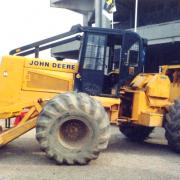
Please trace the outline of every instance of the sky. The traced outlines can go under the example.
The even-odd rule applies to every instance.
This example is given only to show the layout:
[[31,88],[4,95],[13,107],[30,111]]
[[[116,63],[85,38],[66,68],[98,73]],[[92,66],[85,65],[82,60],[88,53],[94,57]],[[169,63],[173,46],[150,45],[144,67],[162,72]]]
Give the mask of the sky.
[[[65,32],[70,30],[71,26],[78,24],[82,24],[82,17],[80,14],[67,10],[58,8],[54,8],[50,7],[50,0],[0,0],[0,59],[4,55],[8,54],[10,50],[46,38]],[[49,52],[40,55],[50,56]]]

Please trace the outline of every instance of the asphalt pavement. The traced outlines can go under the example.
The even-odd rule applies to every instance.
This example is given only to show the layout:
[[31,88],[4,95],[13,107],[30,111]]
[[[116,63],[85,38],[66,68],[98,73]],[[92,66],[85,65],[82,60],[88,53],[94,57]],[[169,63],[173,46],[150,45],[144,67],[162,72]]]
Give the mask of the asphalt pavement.
[[117,127],[112,127],[111,130],[112,133],[109,145],[107,150],[101,153],[98,159],[85,166],[77,166],[57,165],[53,162],[47,159],[45,155],[39,148],[39,146],[35,138],[35,131],[33,130],[0,149],[0,180],[57,180],[122,180],[180,180],[180,155],[177,154],[169,150],[167,143],[164,137],[164,130],[159,128],[155,130],[147,141],[143,143],[133,143],[127,140],[119,131]]

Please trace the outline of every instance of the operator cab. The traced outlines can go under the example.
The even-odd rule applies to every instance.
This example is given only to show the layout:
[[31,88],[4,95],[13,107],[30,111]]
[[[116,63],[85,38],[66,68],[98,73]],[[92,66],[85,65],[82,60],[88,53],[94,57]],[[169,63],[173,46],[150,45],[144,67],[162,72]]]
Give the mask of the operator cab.
[[88,28],[84,33],[82,46],[80,55],[79,84],[80,84],[79,89],[81,91],[87,93],[91,95],[116,96],[118,95],[119,87],[121,87],[139,73],[143,71],[144,58],[144,54],[143,39],[141,39],[139,35],[133,32],[114,29],[92,28]]
[[10,55],[14,55],[23,56],[34,54],[37,59],[39,56],[39,52],[50,48],[62,45],[76,41],[82,42],[81,43],[79,58],[79,70],[75,80],[75,89],[81,92],[87,93],[91,95],[106,96],[118,96],[120,87],[121,87],[130,81],[135,76],[143,71],[145,53],[146,43],[138,34],[134,32],[117,29],[98,28],[90,27],[83,27],[79,25],[74,25],[70,31],[39,41],[14,49],[10,51]]

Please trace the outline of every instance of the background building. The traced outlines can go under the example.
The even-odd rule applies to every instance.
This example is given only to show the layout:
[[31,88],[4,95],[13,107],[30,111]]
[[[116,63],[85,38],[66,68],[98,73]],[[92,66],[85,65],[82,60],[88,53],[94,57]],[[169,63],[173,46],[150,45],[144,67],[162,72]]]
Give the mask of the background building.
[[[147,63],[148,71],[157,71],[159,65],[164,64],[173,64],[180,63],[180,0],[139,0],[138,3],[137,31],[140,35],[148,40]],[[104,0],[51,0],[51,6],[59,8],[65,8],[82,14],[84,18],[84,25],[88,25],[90,26],[94,23],[98,24],[103,27],[110,27],[111,22],[104,17],[101,10],[104,4]],[[118,10],[114,14],[114,27],[116,28],[129,29],[133,30],[134,26],[135,12],[135,4],[136,0],[116,0],[116,9]],[[71,50],[73,45],[69,45],[68,48],[59,47],[52,50],[52,54],[55,56],[61,56],[65,52],[64,49]],[[73,49],[74,55],[75,55],[78,49]],[[73,23],[76,24],[76,22]]]

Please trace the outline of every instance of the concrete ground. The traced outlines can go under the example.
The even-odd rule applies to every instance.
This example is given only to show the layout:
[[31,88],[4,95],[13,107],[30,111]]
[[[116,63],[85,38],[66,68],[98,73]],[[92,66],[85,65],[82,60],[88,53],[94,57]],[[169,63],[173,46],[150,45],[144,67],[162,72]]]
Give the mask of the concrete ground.
[[119,131],[117,127],[112,127],[112,134],[108,149],[102,153],[96,161],[92,161],[88,166],[58,166],[46,158],[43,152],[40,151],[39,146],[35,139],[35,131],[33,130],[5,147],[0,149],[0,180],[27,180],[25,179],[34,180],[57,180],[55,179],[64,180],[121,180],[119,179],[134,180],[151,180],[155,179],[160,180],[180,180],[180,155],[173,153],[168,149],[166,140],[164,138],[164,131],[161,129],[156,129],[154,133],[152,133],[151,138],[145,143],[141,144],[129,142]]

